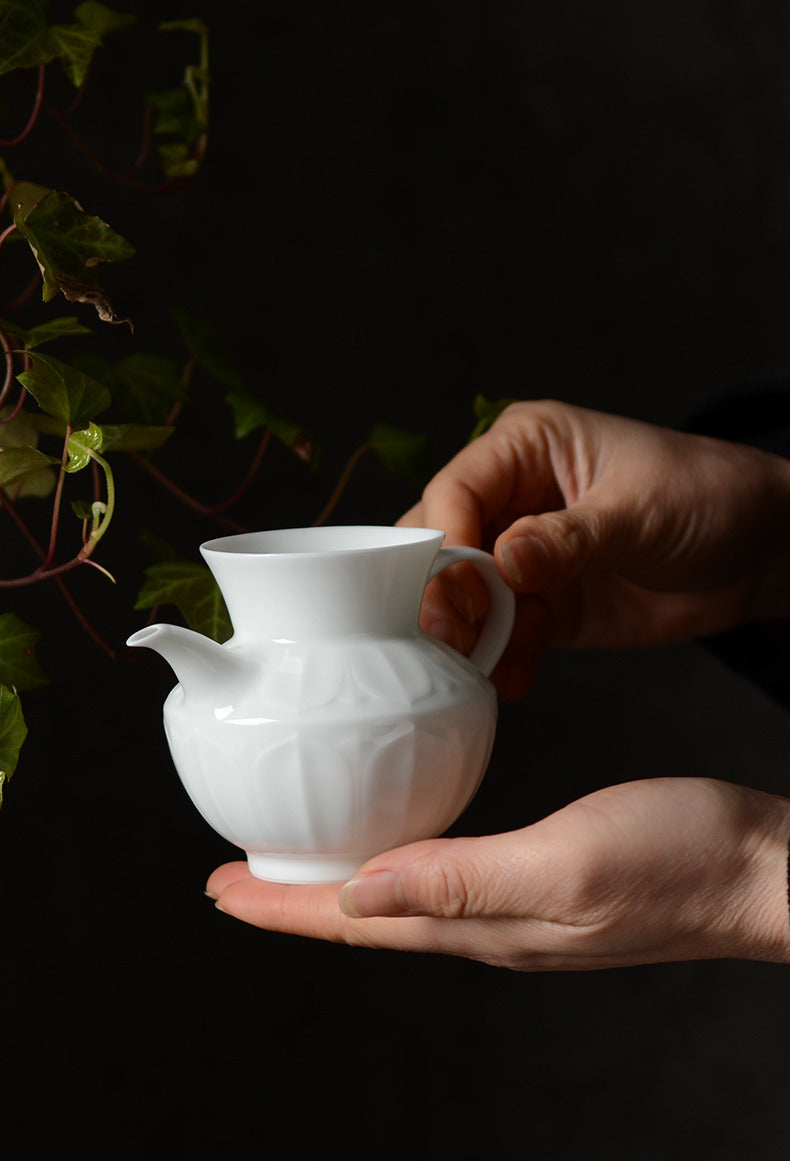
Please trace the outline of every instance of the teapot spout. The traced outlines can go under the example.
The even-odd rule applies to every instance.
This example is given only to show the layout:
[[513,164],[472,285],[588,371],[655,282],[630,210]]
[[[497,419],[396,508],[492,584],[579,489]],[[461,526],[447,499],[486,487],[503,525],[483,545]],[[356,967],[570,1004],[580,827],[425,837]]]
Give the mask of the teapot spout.
[[156,624],[138,631],[128,638],[126,644],[133,647],[147,647],[159,653],[173,669],[186,694],[198,693],[203,689],[215,690],[218,680],[225,683],[236,682],[251,675],[253,663],[236,652],[227,649],[204,635],[178,625]]

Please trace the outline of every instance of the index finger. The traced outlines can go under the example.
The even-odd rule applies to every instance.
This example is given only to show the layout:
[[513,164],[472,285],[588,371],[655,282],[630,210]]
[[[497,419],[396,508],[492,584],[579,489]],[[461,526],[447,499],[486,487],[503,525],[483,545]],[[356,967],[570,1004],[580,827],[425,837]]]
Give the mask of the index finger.
[[504,518],[506,526],[520,516],[555,508],[563,504],[540,414],[523,405],[520,414],[505,413],[486,433],[464,448],[438,472],[425,488],[421,501],[404,516],[402,523],[441,529],[446,533],[446,544],[481,547],[486,528],[501,524]]
[[426,917],[355,919],[346,916],[339,907],[339,895],[342,883],[312,885],[281,884],[254,878],[242,864],[237,863],[216,869],[206,885],[216,897],[216,908],[239,920],[269,931],[364,947],[433,952],[440,951],[463,954],[453,936],[454,922]]

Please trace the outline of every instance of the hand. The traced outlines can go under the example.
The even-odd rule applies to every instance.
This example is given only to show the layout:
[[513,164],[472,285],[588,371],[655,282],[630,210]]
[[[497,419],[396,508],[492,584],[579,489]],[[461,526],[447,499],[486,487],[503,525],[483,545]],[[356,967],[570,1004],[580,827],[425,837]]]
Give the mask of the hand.
[[790,963],[790,915],[788,911],[788,838],[790,834],[790,801],[719,781],[680,778],[639,781],[600,790],[521,830],[487,837],[428,840],[391,851],[370,860],[348,885],[284,886],[253,879],[244,863],[231,863],[213,872],[206,889],[222,911],[262,928],[361,946],[454,954],[520,970],[588,969],[690,959],[737,957]]
[[[400,523],[445,530],[447,543],[483,547],[494,553],[502,575],[520,596],[512,641],[493,677],[501,696],[515,699],[527,693],[540,657],[551,644],[573,647],[626,647],[656,644],[717,632],[749,620],[790,615],[790,464],[777,457],[746,447],[690,435],[553,402],[512,404],[485,435],[463,449],[428,485],[421,500]],[[470,650],[487,603],[485,587],[469,564],[446,568],[428,587],[421,617],[421,627],[465,652]]]

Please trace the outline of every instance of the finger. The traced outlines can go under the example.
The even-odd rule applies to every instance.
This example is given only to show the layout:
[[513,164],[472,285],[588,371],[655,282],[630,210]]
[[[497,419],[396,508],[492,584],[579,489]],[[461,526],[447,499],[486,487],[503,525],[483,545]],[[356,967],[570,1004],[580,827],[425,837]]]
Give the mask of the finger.
[[347,915],[356,918],[376,916],[424,916],[458,920],[524,917],[530,914],[536,896],[532,879],[542,890],[546,869],[540,846],[530,844],[529,829],[484,837],[427,840],[391,851],[368,862],[340,892],[340,906]]
[[222,865],[216,869],[209,878],[205,887],[205,893],[212,898],[216,899],[229,884],[238,880],[249,877],[251,873],[246,861],[236,861]]
[[448,566],[437,576],[442,589],[453,606],[470,624],[477,624],[486,616],[490,601],[487,585],[478,571],[472,563],[464,561]]
[[446,543],[482,547],[484,530],[501,524],[503,517],[558,508],[564,503],[552,458],[552,441],[546,438],[545,417],[540,408],[523,409],[517,419],[505,412],[489,431],[462,449],[431,481],[425,489],[419,508],[420,519],[429,527],[442,528],[447,534]]
[[401,517],[396,523],[396,526],[409,527],[426,527],[422,513],[422,502],[420,501],[405,513]]
[[600,955],[587,947],[588,939],[583,929],[566,929],[557,924],[518,918],[437,918],[426,916],[350,918],[338,906],[337,884],[320,886],[293,886],[263,882],[250,877],[228,884],[215,905],[224,913],[267,931],[346,944],[350,946],[460,956],[522,971],[566,969],[586,969],[615,964],[603,964]]
[[243,921],[269,930],[337,941],[345,941],[345,919],[338,906],[339,884],[301,885],[276,883],[258,879],[249,874],[228,884],[220,891],[216,901],[218,909]]
[[470,653],[477,639],[478,632],[476,624],[461,613],[448,595],[447,590],[438,578],[427,587],[420,614],[419,623],[422,630],[466,656]]
[[566,587],[584,573],[602,572],[614,569],[626,558],[633,557],[636,539],[630,522],[622,511],[588,504],[537,515],[525,516],[515,522],[499,537],[495,546],[495,556],[506,580],[519,593],[543,593]]
[[518,598],[514,623],[509,644],[490,677],[500,698],[505,701],[516,702],[526,697],[533,685],[539,665],[551,646],[555,643],[557,635],[557,620],[547,603],[540,598],[528,596]]
[[221,892],[216,902],[217,909],[243,922],[270,931],[362,947],[478,956],[485,942],[484,934],[464,923],[456,924],[426,917],[354,919],[342,912],[338,901],[339,883],[307,886],[272,883],[248,876],[231,882]]
[[477,639],[480,623],[484,619],[489,605],[489,596],[487,586],[475,568],[467,562],[461,562],[444,569],[426,588],[421,607],[419,622],[423,630],[468,656]]

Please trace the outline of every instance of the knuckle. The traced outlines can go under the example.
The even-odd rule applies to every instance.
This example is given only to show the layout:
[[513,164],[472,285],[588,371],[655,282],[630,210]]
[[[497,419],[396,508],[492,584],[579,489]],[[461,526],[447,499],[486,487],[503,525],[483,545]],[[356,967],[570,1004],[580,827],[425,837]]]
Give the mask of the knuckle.
[[[601,550],[612,544],[615,532],[608,514],[590,505],[579,512],[568,507],[553,517],[556,535],[555,545],[562,555],[564,567],[579,571],[598,559]],[[608,563],[608,554],[603,559]]]
[[414,901],[421,911],[447,918],[462,918],[479,913],[482,907],[484,896],[482,885],[471,866],[444,861],[438,862],[434,858],[417,864],[413,869],[415,882],[418,886],[419,899]]
[[466,505],[473,503],[473,494],[463,473],[463,468],[458,461],[460,457],[456,457],[433,477],[425,486],[422,497],[424,503],[430,507],[436,504],[444,504],[449,501]]
[[522,401],[511,401],[499,414],[491,427],[501,427],[514,423],[520,422],[530,405]]
[[564,547],[567,553],[574,559],[583,562],[589,554],[596,537],[593,525],[596,523],[594,512],[586,512],[583,518],[580,514],[567,509],[563,515],[564,517],[560,525]]

